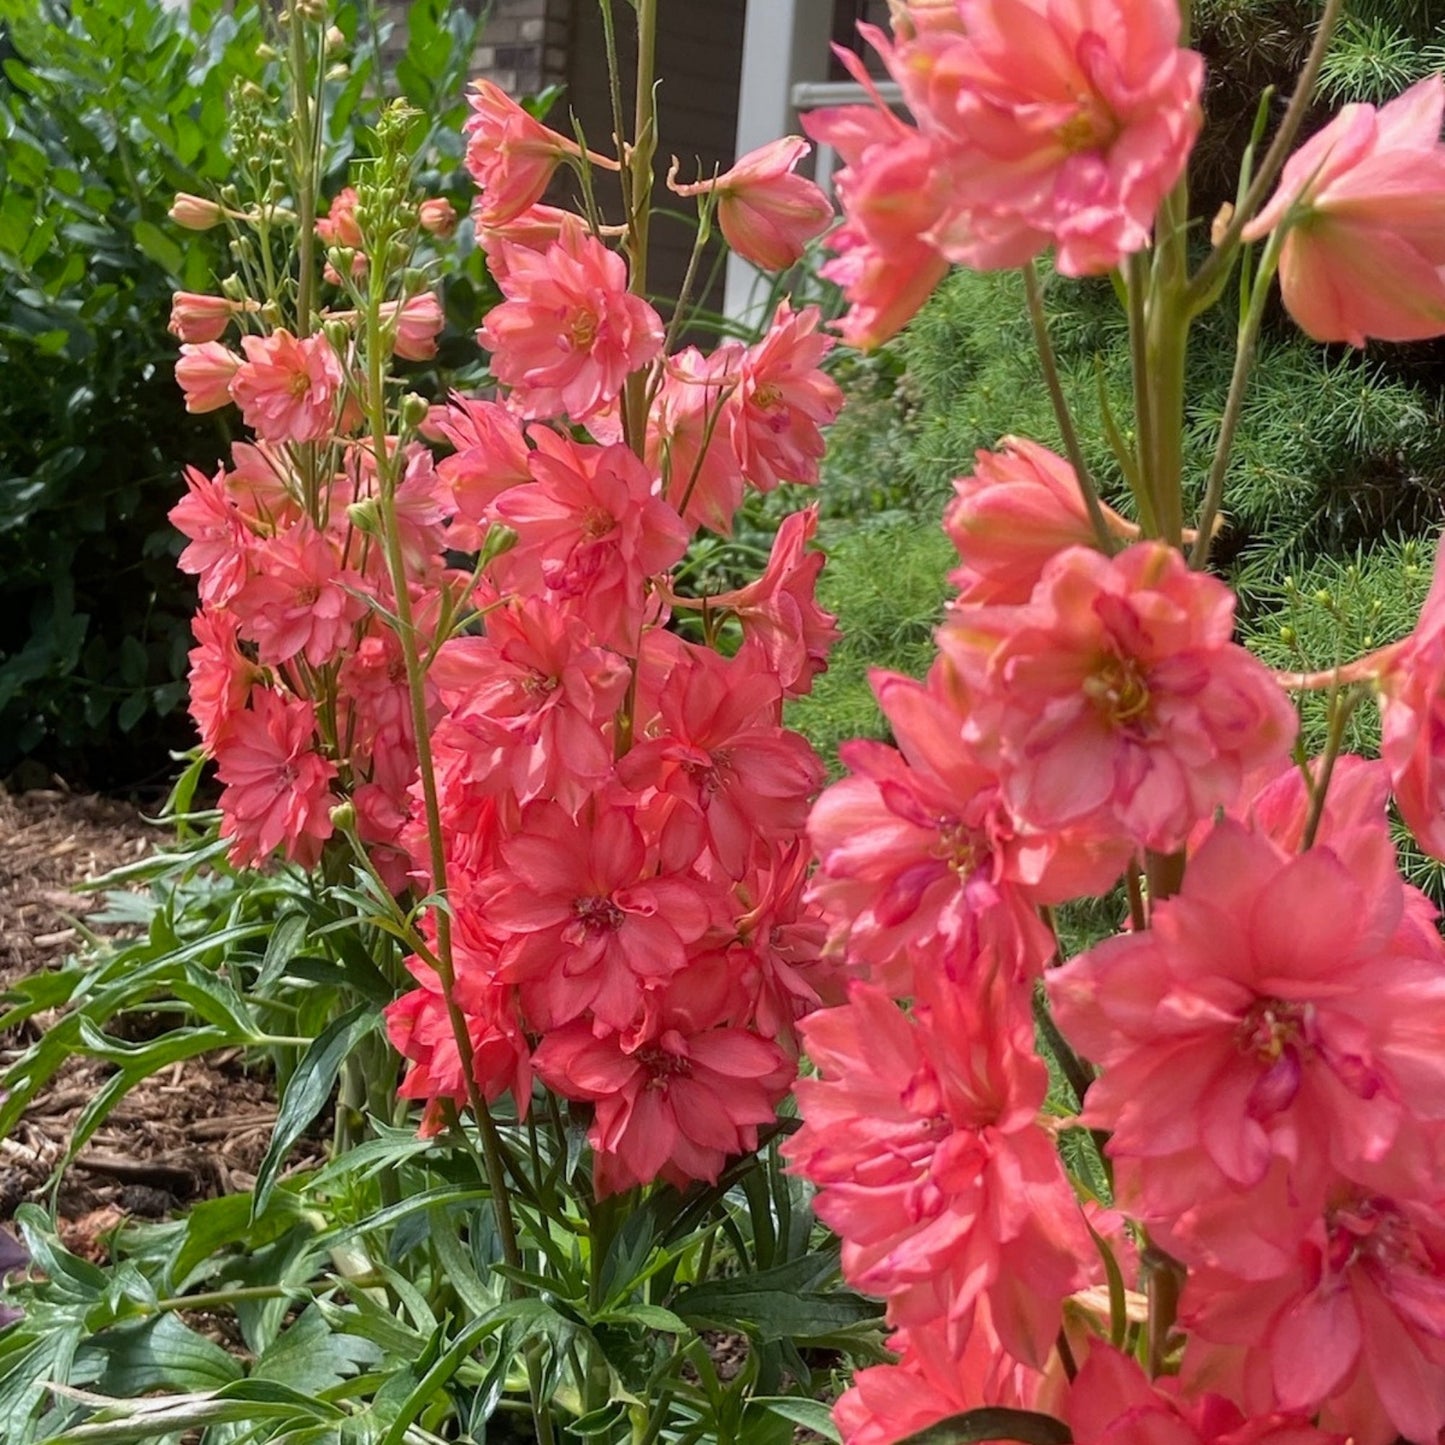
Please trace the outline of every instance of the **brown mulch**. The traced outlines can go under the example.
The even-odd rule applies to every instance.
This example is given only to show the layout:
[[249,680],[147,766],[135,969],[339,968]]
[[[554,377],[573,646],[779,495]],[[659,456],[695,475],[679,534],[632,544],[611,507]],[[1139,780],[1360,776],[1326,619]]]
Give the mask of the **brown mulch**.
[[[68,1245],[94,1258],[104,1256],[106,1236],[127,1217],[160,1217],[181,1205],[250,1186],[269,1139],[276,1104],[267,1083],[248,1074],[236,1050],[178,1064],[131,1091],[77,1157],[62,1181],[58,1202]],[[37,971],[62,966],[87,943],[85,934],[124,934],[113,925],[85,921],[105,907],[101,894],[71,892],[76,885],[143,857],[167,837],[126,803],[51,789],[12,795],[0,788],[0,992]],[[101,1061],[73,1057],[8,1138],[0,1138],[0,1219],[8,1219],[21,1202],[45,1198],[54,1168],[65,1153],[74,1122],[112,1067]],[[9,1066],[51,1021],[43,1014],[0,1040],[0,1071]]]

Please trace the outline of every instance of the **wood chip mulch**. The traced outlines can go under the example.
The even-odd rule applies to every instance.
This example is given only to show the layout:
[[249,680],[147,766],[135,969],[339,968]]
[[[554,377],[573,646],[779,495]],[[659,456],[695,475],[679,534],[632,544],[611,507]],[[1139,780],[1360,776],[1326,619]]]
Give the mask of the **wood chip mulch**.
[[[127,1217],[161,1217],[184,1204],[251,1186],[276,1114],[270,1083],[249,1073],[237,1050],[179,1063],[131,1091],[78,1156],[62,1180],[58,1205],[68,1246],[93,1258],[103,1257],[107,1235]],[[166,832],[147,823],[136,808],[121,802],[54,789],[11,795],[0,789],[0,992],[37,971],[63,966],[86,945],[87,917],[104,909],[102,895],[72,891],[76,885],[143,857],[167,839]],[[0,1137],[0,1221],[10,1218],[21,1202],[46,1200],[53,1170],[65,1154],[73,1123],[112,1069],[100,1060],[72,1058],[7,1139]],[[0,1071],[8,1067],[53,1020],[43,1014],[0,1038]],[[92,931],[103,936],[120,931],[99,922]]]

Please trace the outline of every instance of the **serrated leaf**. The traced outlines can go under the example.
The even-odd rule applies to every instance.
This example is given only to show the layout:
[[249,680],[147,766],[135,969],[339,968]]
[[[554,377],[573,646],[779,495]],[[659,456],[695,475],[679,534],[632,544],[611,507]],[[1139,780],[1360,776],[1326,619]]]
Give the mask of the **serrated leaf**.
[[1027,1410],[987,1407],[952,1416],[905,1438],[897,1445],[971,1445],[985,1441],[1012,1441],[1027,1445],[1072,1445],[1073,1436],[1066,1424],[1052,1416]]
[[378,1028],[382,1019],[371,1004],[362,1002],[333,1021],[310,1046],[287,1085],[279,1107],[277,1121],[264,1158],[258,1170],[254,1193],[253,1218],[264,1210],[282,1166],[292,1147],[328,1103],[342,1064],[360,1040]]
[[374,1342],[359,1335],[333,1329],[324,1313],[313,1303],[277,1338],[252,1369],[250,1378],[274,1380],[309,1396],[316,1396],[355,1375],[363,1367],[379,1364],[384,1353]]

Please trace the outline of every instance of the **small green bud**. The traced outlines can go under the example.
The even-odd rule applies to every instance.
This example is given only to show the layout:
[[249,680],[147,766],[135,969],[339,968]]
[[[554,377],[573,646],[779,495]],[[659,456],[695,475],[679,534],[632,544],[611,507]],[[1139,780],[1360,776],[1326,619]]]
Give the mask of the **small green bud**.
[[351,340],[351,328],[349,322],[336,318],[330,318],[322,324],[322,331],[331,347],[339,356],[344,358],[350,348]]
[[413,392],[402,397],[400,407],[400,416],[402,428],[408,432],[414,431],[425,422],[430,411],[430,404],[426,398]]
[[347,519],[357,531],[369,536],[380,535],[380,514],[376,498],[366,498],[350,504],[347,508]]
[[1279,633],[1280,639],[1285,645],[1293,646],[1297,640],[1297,633],[1295,628],[1288,625],[1280,626]]
[[345,833],[353,831],[356,825],[356,811],[353,803],[348,800],[337,805],[330,810],[329,817],[334,827],[337,831]]
[[493,522],[486,532],[479,559],[479,566],[484,567],[497,557],[511,550],[519,540],[518,533],[504,523]]

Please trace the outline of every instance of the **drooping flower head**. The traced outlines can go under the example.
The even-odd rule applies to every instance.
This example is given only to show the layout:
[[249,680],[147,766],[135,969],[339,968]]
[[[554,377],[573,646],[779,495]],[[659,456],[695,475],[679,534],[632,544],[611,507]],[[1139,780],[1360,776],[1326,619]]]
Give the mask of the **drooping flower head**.
[[1445,146],[1439,137],[1445,105],[1445,79],[1436,73],[1384,106],[1350,104],[1299,148],[1285,166],[1273,198],[1243,231],[1245,240],[1257,240],[1287,221],[1290,226],[1281,250],[1279,274],[1284,305],[1303,330],[1317,341],[1343,341],[1362,347],[1368,338],[1408,342],[1445,334]]
[[808,242],[825,230],[833,218],[833,207],[816,183],[793,173],[810,148],[802,137],[788,135],[747,154],[722,176],[690,184],[675,183],[676,163],[667,183],[678,196],[714,195],[718,222],[730,249],[762,270],[783,271],[801,259]]

